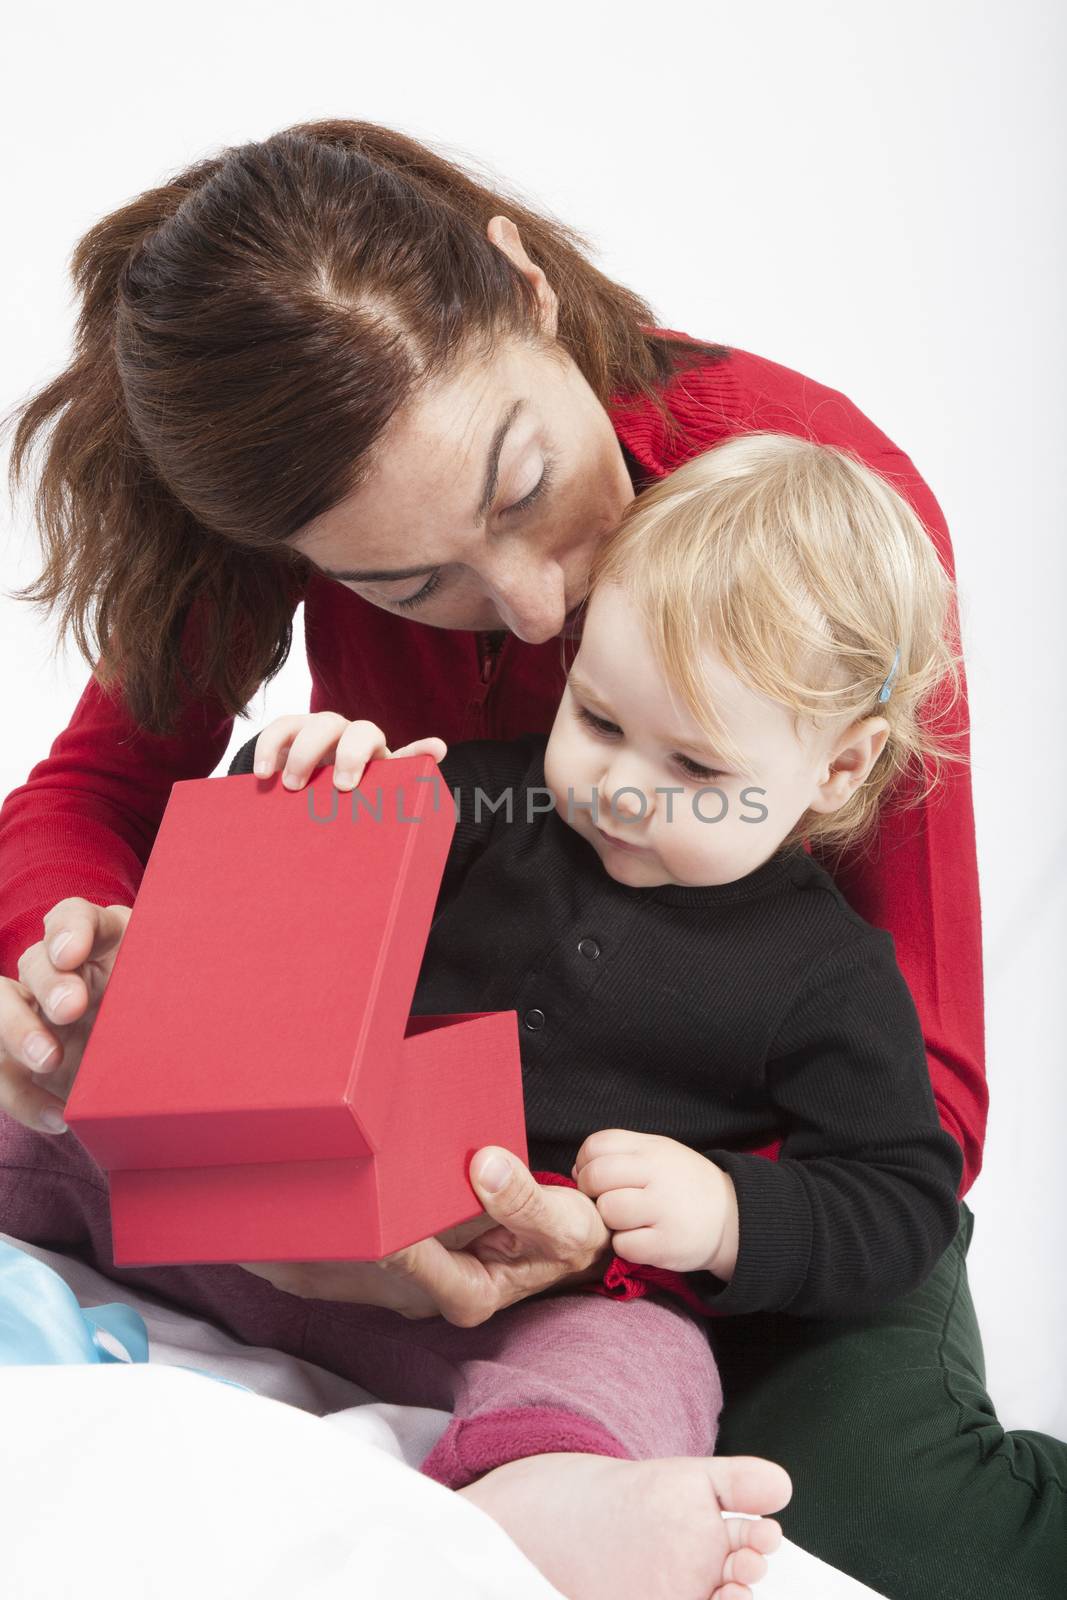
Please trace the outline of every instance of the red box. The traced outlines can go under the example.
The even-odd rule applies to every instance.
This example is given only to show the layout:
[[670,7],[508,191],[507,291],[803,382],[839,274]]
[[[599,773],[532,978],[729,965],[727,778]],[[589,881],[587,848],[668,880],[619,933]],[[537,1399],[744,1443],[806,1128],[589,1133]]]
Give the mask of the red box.
[[277,773],[175,783],[67,1106],[66,1121],[109,1175],[115,1263],[122,1266],[269,1260],[374,1259],[482,1213],[466,1173],[475,1150],[496,1143],[527,1159],[516,1012],[408,1016],[456,818],[452,796],[432,756],[372,760],[354,792],[334,789],[332,765],[318,769],[303,791],[285,791]]

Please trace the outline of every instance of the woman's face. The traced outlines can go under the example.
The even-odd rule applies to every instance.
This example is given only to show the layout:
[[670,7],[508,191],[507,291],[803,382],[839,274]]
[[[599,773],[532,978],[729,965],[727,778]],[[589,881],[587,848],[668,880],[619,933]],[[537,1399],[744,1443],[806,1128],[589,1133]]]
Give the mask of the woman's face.
[[291,543],[319,569],[381,608],[445,629],[509,630],[529,643],[541,643],[571,629],[568,615],[586,599],[588,570],[597,541],[615,527],[634,494],[624,458],[608,415],[573,361],[557,343],[544,348],[509,341],[485,364],[473,365],[418,397],[396,414],[379,440],[374,471],[353,494],[304,528]]

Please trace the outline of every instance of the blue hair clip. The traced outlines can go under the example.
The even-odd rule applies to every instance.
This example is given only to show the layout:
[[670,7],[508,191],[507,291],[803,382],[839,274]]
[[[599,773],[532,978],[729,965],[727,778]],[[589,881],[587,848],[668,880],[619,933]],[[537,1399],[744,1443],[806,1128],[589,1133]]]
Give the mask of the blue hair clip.
[[894,681],[900,664],[900,648],[898,644],[892,666],[880,690],[877,698],[879,703],[883,703],[889,699]]

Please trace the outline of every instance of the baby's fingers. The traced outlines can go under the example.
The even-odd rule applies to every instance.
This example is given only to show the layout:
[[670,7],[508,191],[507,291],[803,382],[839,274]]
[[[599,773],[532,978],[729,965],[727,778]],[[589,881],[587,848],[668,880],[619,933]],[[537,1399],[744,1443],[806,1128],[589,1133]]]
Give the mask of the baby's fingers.
[[438,737],[426,737],[409,743],[398,749],[391,752],[391,758],[409,757],[424,753],[432,756],[435,761],[440,762],[447,753],[447,744]]
[[350,725],[338,744],[334,759],[334,784],[338,789],[348,790],[359,784],[368,761],[378,758],[391,758],[427,753],[439,761],[447,753],[447,745],[439,738],[426,738],[412,742],[396,751],[389,750],[381,730],[370,722],[357,722]]
[[[318,767],[334,761],[336,773],[350,770],[355,772],[354,782],[358,782],[367,761],[376,756],[389,755],[384,733],[378,726],[366,720],[351,722],[336,713],[324,712],[306,716],[295,733],[282,734],[287,743],[281,782],[287,788],[296,790],[303,787]],[[259,771],[259,751],[257,747],[256,767]],[[269,761],[271,747],[267,745],[267,757]]]
[[[334,713],[284,715],[274,719],[260,734],[255,742],[253,766],[256,777],[267,778],[280,769],[286,772],[310,774],[318,755],[331,749],[348,725],[346,719]],[[299,740],[299,751],[294,761],[290,759]]]

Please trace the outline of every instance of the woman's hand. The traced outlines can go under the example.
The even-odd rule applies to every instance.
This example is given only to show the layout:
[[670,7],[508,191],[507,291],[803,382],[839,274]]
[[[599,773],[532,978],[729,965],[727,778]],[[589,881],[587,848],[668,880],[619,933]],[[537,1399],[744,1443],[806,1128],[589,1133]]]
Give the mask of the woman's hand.
[[18,980],[0,977],[0,1109],[30,1128],[51,1133],[65,1132],[63,1106],[72,1086],[132,910],[124,905],[101,906],[74,896],[60,901],[45,914],[43,939],[26,948],[18,962]]
[[332,761],[334,766],[334,784],[340,791],[357,787],[368,761],[378,758],[394,759],[426,753],[439,762],[447,752],[447,745],[439,738],[429,737],[414,741],[392,752],[388,749],[384,734],[378,726],[366,720],[350,721],[333,711],[307,714],[287,715],[274,719],[257,737],[254,756],[254,774],[261,778],[270,777],[281,765],[283,786],[293,789],[301,789],[316,768]]
[[[538,1185],[517,1156],[487,1146],[473,1157],[469,1176],[486,1214],[373,1262],[244,1263],[245,1269],[300,1297],[386,1306],[411,1319],[439,1314],[458,1326],[476,1326],[504,1307],[532,1295],[599,1278],[612,1257],[608,1231],[592,1201],[575,1189]],[[355,788],[369,760],[427,753],[439,762],[448,751],[443,739],[427,737],[390,752],[383,731],[370,721],[349,721],[334,712],[277,717],[256,740],[253,766],[256,777],[268,777],[281,768],[283,785],[299,790],[318,767],[333,760],[335,788]],[[495,1189],[487,1184],[494,1155],[503,1159],[503,1173]]]
[[[403,1271],[389,1271],[387,1258],[383,1261],[353,1261],[242,1263],[246,1270],[269,1281],[277,1288],[302,1297],[386,1307],[410,1319],[419,1319],[439,1314],[437,1303],[415,1278],[407,1277]],[[435,1236],[448,1249],[460,1249],[475,1237],[496,1226],[492,1218],[482,1215]]]
[[[506,1306],[535,1294],[599,1279],[612,1257],[609,1233],[594,1203],[577,1189],[538,1185],[525,1165],[512,1153],[487,1145],[473,1157],[469,1177],[487,1214],[436,1237],[420,1241],[376,1262],[354,1262],[246,1264],[247,1269],[291,1293],[309,1297],[387,1306],[412,1319],[439,1314],[456,1326],[475,1327]],[[505,1169],[494,1189],[485,1180],[498,1181],[492,1166],[499,1156]]]

